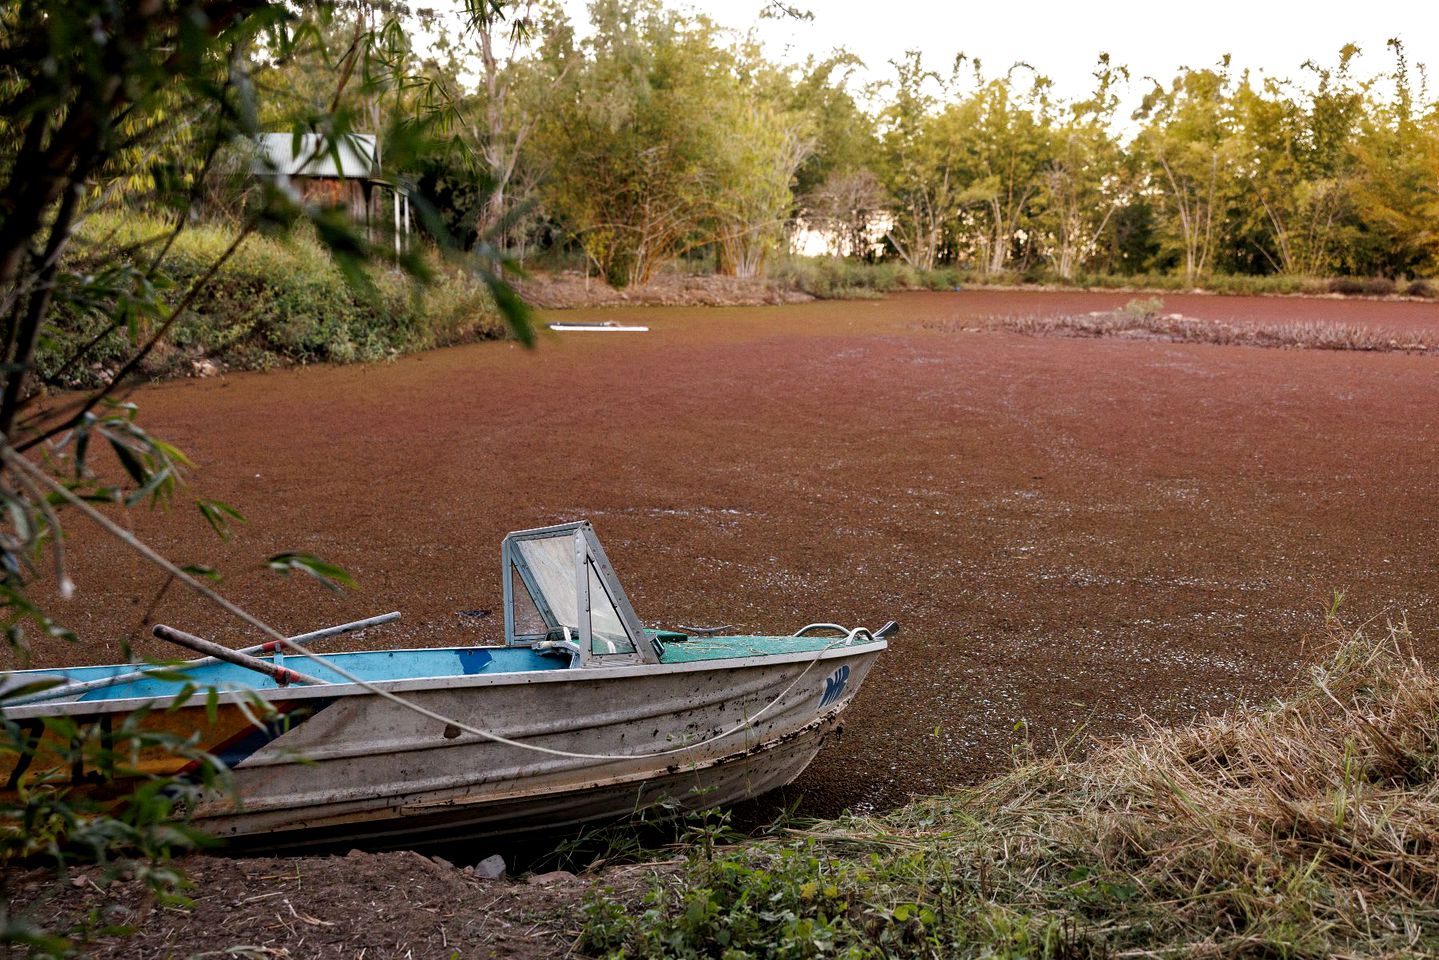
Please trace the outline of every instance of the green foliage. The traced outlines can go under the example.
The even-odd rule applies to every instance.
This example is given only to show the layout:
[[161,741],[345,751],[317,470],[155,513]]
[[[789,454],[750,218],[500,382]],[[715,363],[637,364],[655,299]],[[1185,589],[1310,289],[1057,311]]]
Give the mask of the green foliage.
[[[1046,78],[1036,76],[1027,90],[1015,81],[1024,68],[1017,66],[1004,76],[982,83],[977,90],[946,108],[935,129],[953,159],[954,172],[961,186],[958,201],[968,214],[948,230],[957,255],[970,259],[985,273],[1002,273],[1016,257],[1023,264],[1033,259],[1026,240],[1020,240],[1032,226],[1044,172],[1055,168],[1054,122]],[[1103,171],[1095,170],[1090,173],[1097,178]]]
[[[1309,276],[1329,274],[1342,269],[1337,260],[1344,243],[1345,221],[1355,214],[1354,189],[1359,164],[1351,145],[1361,116],[1366,112],[1365,89],[1350,78],[1349,69],[1358,48],[1345,46],[1334,69],[1308,63],[1310,90],[1268,78],[1258,91],[1246,80],[1235,93],[1234,109],[1243,163],[1253,171],[1239,205],[1232,213],[1238,235],[1263,257],[1263,264],[1276,272]],[[1230,269],[1247,265],[1231,256]]]
[[[182,452],[139,426],[133,405],[117,403],[111,395],[138,374],[165,370],[169,358],[232,350],[296,360],[368,357],[465,336],[499,316],[523,340],[530,336],[526,310],[500,275],[509,266],[484,235],[465,258],[448,238],[430,259],[377,241],[334,203],[306,200],[274,176],[251,177],[233,202],[234,226],[208,229],[197,225],[220,168],[236,169],[234,145],[259,132],[264,68],[316,62],[338,69],[328,102],[266,114],[281,129],[318,134],[331,150],[368,118],[384,139],[390,175],[401,180],[445,118],[445,101],[410,96],[424,84],[408,72],[407,43],[397,20],[378,8],[350,21],[337,57],[331,5],[298,5],[256,0],[171,0],[162,4],[76,0],[62,4],[13,2],[0,17],[0,330],[0,615],[12,658],[25,661],[30,633],[76,638],[30,596],[36,582],[51,576],[58,595],[71,595],[61,510],[79,511],[136,549],[138,542],[105,514],[110,510],[168,506],[177,499],[190,464]],[[104,880],[122,874],[143,880],[167,904],[180,879],[169,858],[202,842],[185,821],[200,791],[228,791],[223,768],[200,749],[199,732],[178,736],[145,725],[152,715],[199,693],[189,686],[177,701],[82,723],[60,714],[18,721],[5,709],[0,758],[9,776],[0,797],[0,867],[24,860],[64,869],[75,860],[105,864]],[[37,957],[72,951],[65,938],[12,914],[0,890],[0,943],[27,945]],[[348,582],[344,571],[306,554],[273,557],[273,568],[305,572],[331,586]],[[195,504],[220,537],[243,517],[222,503],[202,498]],[[426,307],[414,285],[444,272],[467,276]],[[46,382],[91,388],[36,410]],[[493,12],[492,0],[466,0],[471,15]],[[7,709],[39,685],[0,694]],[[192,565],[192,574],[214,579],[214,570]],[[264,700],[248,708],[261,725]]]
[[1135,320],[1151,320],[1158,317],[1162,313],[1164,306],[1164,301],[1157,297],[1132,299],[1120,308],[1119,313],[1122,317]]
[[727,47],[714,24],[667,9],[656,0],[606,0],[590,8],[594,36],[577,45],[567,24],[556,26],[542,54],[552,93],[538,117],[531,152],[546,171],[539,192],[549,210],[578,241],[599,272],[614,286],[645,282],[655,269],[700,246],[716,244],[722,271],[756,276],[778,244],[791,201],[790,180],[812,147],[803,118],[785,105],[787,82],[749,46]]
[[[415,350],[505,335],[505,324],[486,285],[464,271],[455,271],[436,259],[430,268],[444,280],[418,289],[403,276],[383,267],[368,271],[369,288],[356,288],[316,241],[299,235],[286,238],[247,237],[170,331],[168,347],[153,354],[145,369],[153,375],[188,375],[198,360],[211,359],[236,369],[263,368],[289,363],[377,361]],[[124,308],[124,294],[91,290],[58,306],[57,321],[37,351],[36,367],[45,380],[69,387],[102,383],[132,351],[144,328],[115,327],[111,318]],[[164,232],[165,224],[138,213],[96,215],[84,223],[67,262],[78,276],[93,276],[104,266],[124,262],[125,252]],[[161,300],[172,300],[189,287],[235,239],[235,228],[219,223],[192,227],[176,239],[153,284]],[[103,334],[84,366],[66,365],[77,346]]]
[[299,571],[313,578],[329,589],[337,591],[342,587],[357,588],[357,583],[345,570],[337,565],[309,554],[285,552],[268,557],[267,566],[272,570],[287,576],[293,571]]
[[[926,272],[892,260],[873,263],[842,257],[790,257],[780,262],[773,272],[776,280],[821,299],[872,299],[887,293],[906,290],[955,290],[973,286],[1006,287],[1028,285],[1071,287],[1097,290],[1186,292],[1197,289],[1182,276],[1162,273],[1122,274],[1077,274],[1068,278],[1040,269],[992,273],[942,266]],[[1259,275],[1211,274],[1199,287],[1213,293],[1241,296],[1283,295],[1384,297],[1398,295],[1422,299],[1439,299],[1439,282],[1418,279],[1401,285],[1385,277],[1355,277],[1327,278],[1277,274]]]
[[902,59],[892,62],[896,76],[889,86],[889,101],[879,115],[880,136],[879,175],[893,201],[893,225],[887,232],[887,239],[902,260],[920,270],[931,269],[938,259],[945,226],[960,217],[960,192],[965,188],[954,168],[955,162],[940,131],[936,113],[947,89],[941,77],[924,65],[919,51],[908,51]]
[[1039,251],[1062,280],[1072,281],[1083,263],[1095,259],[1107,237],[1117,239],[1117,230],[1112,226],[1116,213],[1120,211],[1135,187],[1133,174],[1125,168],[1123,151],[1111,127],[1118,100],[1115,87],[1127,77],[1127,71],[1112,66],[1107,54],[1101,56],[1095,73],[1096,88],[1092,98],[1074,105],[1065,119],[1055,121],[1050,132],[1049,160],[1040,171],[1032,221]]
[[[687,863],[684,887],[657,884],[645,895],[638,914],[617,905],[613,890],[598,888],[590,893],[583,907],[585,927],[581,948],[598,953],[623,949],[626,955],[696,958],[721,957],[730,960],[753,957],[800,958],[879,955],[872,953],[835,950],[843,941],[859,939],[860,932],[847,915],[849,910],[847,864],[826,864],[815,845],[781,849],[772,857],[750,857],[739,853],[714,857],[692,856]],[[929,909],[907,903],[893,910],[890,920],[901,927],[935,917]]]
[[[578,246],[593,269],[616,286],[640,282],[683,257],[701,255],[722,272],[757,276],[772,266],[789,227],[821,227],[836,253],[901,261],[918,270],[955,266],[993,283],[1043,275],[1069,284],[1087,276],[1176,275],[1181,286],[1224,285],[1228,276],[1386,276],[1401,282],[1439,273],[1439,248],[1432,225],[1439,203],[1439,113],[1394,44],[1390,73],[1359,79],[1360,50],[1347,44],[1332,63],[1305,61],[1294,80],[1256,79],[1222,61],[1209,68],[1180,70],[1151,89],[1128,131],[1115,115],[1130,74],[1101,54],[1090,95],[1068,102],[1055,99],[1049,79],[1023,63],[995,73],[962,56],[946,71],[909,51],[861,101],[849,87],[857,59],[845,52],[787,69],[765,60],[750,41],[658,0],[609,0],[591,6],[588,30],[577,30],[557,7],[514,0],[503,5],[528,25],[508,38],[492,24],[478,48],[445,39],[423,61],[398,41],[395,56],[415,73],[414,94],[370,81],[344,98],[355,114],[402,111],[422,98],[437,101],[445,148],[416,158],[433,223],[468,247],[491,225],[502,248],[553,259]],[[342,62],[284,67],[296,90],[308,90]],[[464,93],[465,63],[479,64],[479,88]]]
[[[184,736],[158,731],[147,724],[150,708],[126,713],[116,722],[79,723],[64,715],[20,722],[5,717],[0,735],[0,763],[13,771],[7,791],[14,795],[0,805],[0,870],[38,863],[54,866],[57,884],[67,882],[66,871],[71,864],[99,864],[98,881],[102,884],[121,878],[144,881],[163,906],[183,902],[184,875],[171,863],[177,853],[213,845],[213,841],[185,823],[188,813],[205,793],[228,790],[229,772],[219,760],[199,748],[199,732]],[[6,911],[0,921],[0,943],[28,946],[36,957],[73,956],[76,948],[97,931],[82,926],[66,931],[49,930],[29,916]],[[180,778],[147,773],[143,757],[158,754],[189,761],[190,775]],[[128,784],[123,791],[89,790],[86,786],[118,781]],[[176,709],[198,693],[192,686],[169,706]],[[0,696],[0,705],[31,692],[17,689]]]
[[1135,143],[1135,156],[1147,179],[1163,197],[1162,239],[1178,261],[1186,280],[1191,283],[1211,271],[1218,247],[1225,241],[1226,209],[1239,185],[1239,144],[1234,135],[1233,100],[1229,61],[1227,55],[1216,69],[1185,69],[1168,88],[1156,83],[1135,116],[1146,123]]
[[874,119],[862,110],[849,89],[850,73],[862,63],[853,54],[837,53],[821,61],[808,60],[800,70],[789,95],[789,109],[807,118],[813,135],[813,148],[795,172],[793,188],[796,197],[803,198],[818,190],[833,177],[867,169],[872,165],[878,148]]

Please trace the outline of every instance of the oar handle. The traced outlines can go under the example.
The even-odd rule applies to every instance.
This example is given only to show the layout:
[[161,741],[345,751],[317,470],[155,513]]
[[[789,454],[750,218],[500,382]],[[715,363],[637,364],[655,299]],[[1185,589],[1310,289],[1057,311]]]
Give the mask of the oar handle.
[[[27,705],[52,700],[78,696],[96,690],[144,679],[150,675],[152,668],[147,667],[89,681],[64,683],[41,692],[7,701],[6,707]],[[329,627],[290,637],[288,642],[298,645],[304,645],[314,641],[361,630],[398,620],[401,616],[399,612],[391,612],[361,620]],[[242,648],[238,652],[244,654],[269,654],[282,645],[280,641],[273,641]],[[175,665],[175,670],[190,670],[210,665],[216,658],[202,657]]]
[[152,631],[156,637],[232,664],[255,671],[270,677],[281,686],[286,686],[293,682],[308,684],[321,684],[325,682],[317,678],[284,668],[162,624],[157,624]]

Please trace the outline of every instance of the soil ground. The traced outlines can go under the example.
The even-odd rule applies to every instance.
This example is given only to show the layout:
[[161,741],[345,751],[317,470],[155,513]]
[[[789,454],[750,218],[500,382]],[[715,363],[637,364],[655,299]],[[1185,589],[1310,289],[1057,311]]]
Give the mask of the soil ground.
[[[83,956],[108,960],[149,960],[209,957],[310,960],[490,960],[543,960],[572,953],[589,881],[563,870],[533,875],[518,881],[483,879],[449,862],[409,852],[368,854],[358,850],[336,857],[234,859],[193,856],[178,862],[191,884],[183,893],[188,903],[159,903],[137,879],[105,883],[96,867],[78,871],[59,883],[40,869],[10,877],[10,893],[29,910],[28,918],[56,930],[78,922],[86,925]],[[632,865],[608,870],[605,884],[618,892],[640,891],[660,866]]]
[[[231,543],[219,544],[194,510],[132,514],[138,532],[178,561],[218,564],[231,597],[292,632],[396,608],[405,618],[364,638],[372,646],[494,642],[501,634],[498,544],[505,531],[588,516],[593,521],[642,618],[653,625],[727,623],[747,632],[787,632],[809,621],[904,625],[849,712],[845,732],[770,809],[797,798],[808,815],[886,806],[995,772],[1019,741],[1132,732],[1143,716],[1169,724],[1267,695],[1292,675],[1336,590],[1350,622],[1407,618],[1425,658],[1439,657],[1439,464],[1439,357],[966,333],[965,321],[999,314],[1084,312],[1120,306],[1131,295],[978,290],[749,308],[614,308],[564,312],[563,319],[642,320],[650,334],[547,334],[533,353],[509,343],[474,344],[373,366],[301,369],[159,385],[137,392],[144,426],[182,446],[199,465],[194,491],[232,503],[251,518]],[[239,646],[249,636],[174,588],[154,602],[162,578],[74,521],[72,624],[87,638],[132,639],[143,654],[170,655],[144,636],[144,616]],[[1326,320],[1401,329],[1439,330],[1439,306],[1426,303],[1169,295],[1165,310],[1231,321]],[[260,570],[265,556],[283,550],[311,551],[349,567],[363,588],[340,596]],[[35,665],[112,659],[114,646],[36,646]]]

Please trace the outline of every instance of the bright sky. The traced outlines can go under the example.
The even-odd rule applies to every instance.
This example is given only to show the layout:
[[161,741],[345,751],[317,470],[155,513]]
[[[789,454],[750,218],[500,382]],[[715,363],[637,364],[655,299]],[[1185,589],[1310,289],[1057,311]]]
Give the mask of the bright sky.
[[[958,52],[982,59],[987,73],[998,73],[1016,61],[1027,61],[1054,80],[1059,96],[1069,98],[1088,94],[1098,53],[1109,52],[1113,63],[1130,66],[1136,93],[1148,87],[1137,80],[1149,74],[1167,82],[1179,66],[1209,66],[1228,51],[1236,66],[1275,76],[1295,76],[1306,58],[1332,65],[1339,47],[1352,40],[1364,51],[1356,67],[1360,77],[1388,70],[1392,62],[1384,45],[1390,36],[1404,40],[1412,66],[1426,62],[1439,72],[1439,5],[1433,0],[1201,0],[1197,2],[1049,0],[970,2],[935,0],[791,0],[792,4],[815,14],[811,22],[757,19],[766,0],[689,0],[679,3],[741,32],[754,26],[772,59],[802,62],[807,54],[823,55],[837,47],[847,47],[867,63],[872,78],[888,76],[888,61],[916,47],[933,66],[947,70]],[[577,26],[586,23],[586,0],[562,0]]]

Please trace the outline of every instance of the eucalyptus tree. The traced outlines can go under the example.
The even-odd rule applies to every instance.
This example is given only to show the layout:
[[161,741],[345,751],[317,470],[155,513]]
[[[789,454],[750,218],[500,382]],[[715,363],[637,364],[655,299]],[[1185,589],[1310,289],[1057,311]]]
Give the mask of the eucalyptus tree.
[[1134,116],[1145,123],[1132,146],[1145,169],[1148,184],[1162,200],[1162,221],[1167,238],[1177,255],[1187,282],[1191,283],[1208,272],[1225,237],[1225,217],[1236,188],[1241,145],[1235,137],[1230,62],[1227,54],[1216,69],[1183,69],[1168,88],[1156,81]]
[[545,49],[573,41],[561,8],[551,0],[497,0],[476,10],[463,11],[458,31],[432,10],[418,15],[431,26],[431,67],[454,106],[449,130],[453,149],[431,167],[448,180],[453,196],[463,193],[467,209],[450,211],[464,222],[462,229],[467,237],[494,236],[499,247],[508,252],[522,251],[534,218],[536,184],[544,170],[535,164],[536,155],[527,148],[541,114],[552,107],[552,94],[574,64],[574,58],[546,58]]
[[1132,185],[1125,168],[1123,152],[1112,125],[1119,98],[1115,87],[1127,79],[1127,70],[1111,65],[1108,54],[1102,54],[1095,72],[1096,88],[1092,96],[1068,106],[1052,128],[1049,156],[1039,175],[1038,211],[1035,220],[1043,235],[1044,252],[1059,276],[1069,281],[1099,249],[1116,213],[1132,194]]
[[891,62],[895,78],[876,85],[873,92],[888,94],[888,102],[878,114],[879,143],[878,172],[892,200],[887,238],[899,257],[914,268],[928,270],[935,266],[947,227],[960,211],[962,187],[949,142],[939,134],[937,113],[949,88],[949,79],[924,65],[921,51],[910,50],[901,58]]
[[1354,189],[1354,227],[1347,239],[1348,256],[1355,272],[1396,277],[1426,274],[1439,269],[1439,176],[1439,104],[1423,102],[1423,82],[1416,90],[1403,46],[1396,40],[1388,41],[1395,65],[1388,78],[1394,87],[1391,96],[1383,100],[1373,96],[1361,119],[1353,147],[1357,168]]

